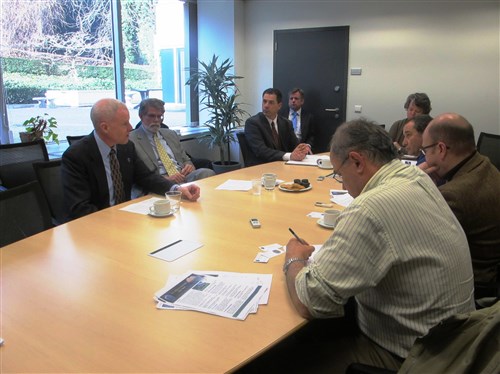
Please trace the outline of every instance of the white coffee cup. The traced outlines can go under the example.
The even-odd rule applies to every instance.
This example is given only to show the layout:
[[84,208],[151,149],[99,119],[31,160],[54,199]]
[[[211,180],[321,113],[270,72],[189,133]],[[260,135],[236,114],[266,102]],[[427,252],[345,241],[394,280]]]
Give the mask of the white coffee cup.
[[334,227],[338,218],[341,213],[341,211],[339,210],[332,209],[330,210],[325,210],[323,216],[323,221],[325,225]]
[[152,206],[150,207],[150,211],[152,214],[161,215],[166,215],[170,213],[171,209],[170,201],[165,199],[161,199],[163,200],[158,200],[154,202]]
[[330,159],[319,159],[317,160],[317,164],[320,168],[327,169],[332,169],[333,167],[330,161]]
[[264,173],[262,176],[262,182],[266,190],[272,190],[274,189],[276,185],[277,175],[273,173]]

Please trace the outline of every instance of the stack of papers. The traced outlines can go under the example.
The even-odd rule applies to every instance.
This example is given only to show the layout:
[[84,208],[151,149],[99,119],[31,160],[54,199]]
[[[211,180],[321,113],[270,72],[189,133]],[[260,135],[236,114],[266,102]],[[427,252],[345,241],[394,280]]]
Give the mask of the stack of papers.
[[191,271],[181,275],[174,275],[170,276],[165,287],[155,293],[154,298],[157,302],[157,308],[173,310],[192,310],[216,315],[232,319],[245,320],[248,314],[257,312],[259,304],[267,304],[272,280],[272,274],[235,273],[229,272],[205,271]]

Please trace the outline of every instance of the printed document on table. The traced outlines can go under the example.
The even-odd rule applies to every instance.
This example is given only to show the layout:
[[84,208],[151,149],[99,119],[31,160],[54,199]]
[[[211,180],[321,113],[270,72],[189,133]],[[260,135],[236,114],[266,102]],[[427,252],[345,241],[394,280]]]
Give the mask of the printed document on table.
[[306,156],[303,160],[299,161],[290,160],[286,162],[286,164],[295,165],[300,165],[317,166],[317,160],[320,159],[329,159],[329,156],[325,155],[306,155]]
[[194,310],[221,316],[233,319],[244,320],[249,313],[256,313],[259,303],[267,303],[272,278],[272,274],[250,274],[219,272],[191,272],[181,276],[170,276],[166,286],[155,294],[155,299],[159,302],[157,308],[164,309]]

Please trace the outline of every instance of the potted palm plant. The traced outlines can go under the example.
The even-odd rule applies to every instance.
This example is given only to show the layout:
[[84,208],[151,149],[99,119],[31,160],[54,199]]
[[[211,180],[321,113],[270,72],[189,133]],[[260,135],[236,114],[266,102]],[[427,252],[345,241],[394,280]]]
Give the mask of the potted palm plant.
[[20,133],[20,137],[22,142],[28,142],[43,138],[46,141],[53,141],[59,145],[58,134],[54,132],[54,129],[57,128],[57,120],[53,117],[49,117],[48,113],[44,113],[43,117],[41,115],[27,119],[23,124],[25,131]]
[[210,148],[218,147],[220,156],[219,160],[212,163],[214,170],[218,173],[241,168],[241,164],[235,161],[231,161],[230,148],[230,144],[236,140],[234,131],[241,123],[241,117],[247,112],[240,108],[241,104],[237,101],[240,95],[236,80],[244,78],[230,73],[233,65],[229,58],[219,63],[219,56],[213,55],[212,59],[207,63],[199,61],[200,67],[191,71],[190,79],[185,84],[194,86],[194,90],[198,93],[201,106],[201,111],[206,110],[209,114],[209,118],[205,123],[209,130],[209,134],[199,137],[201,141],[207,142]]

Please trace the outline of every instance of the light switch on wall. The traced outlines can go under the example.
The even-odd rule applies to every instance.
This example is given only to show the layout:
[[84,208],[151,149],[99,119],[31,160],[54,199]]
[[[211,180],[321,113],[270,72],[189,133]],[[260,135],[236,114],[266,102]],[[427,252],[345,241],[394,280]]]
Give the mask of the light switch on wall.
[[361,113],[362,111],[362,105],[355,105],[354,107],[355,113]]

